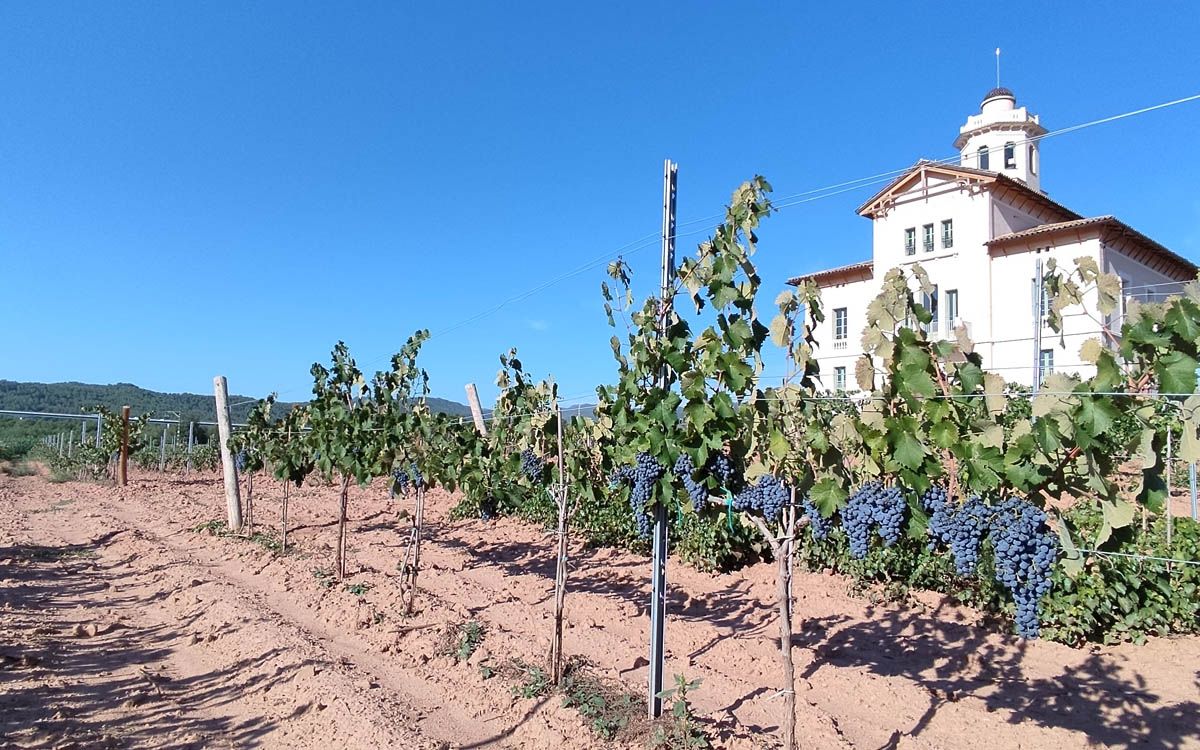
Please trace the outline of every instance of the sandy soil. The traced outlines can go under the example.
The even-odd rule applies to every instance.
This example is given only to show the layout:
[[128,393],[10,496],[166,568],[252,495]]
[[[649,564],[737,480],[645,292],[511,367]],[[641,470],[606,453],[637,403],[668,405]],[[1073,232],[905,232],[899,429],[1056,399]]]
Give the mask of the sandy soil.
[[[453,497],[431,492],[417,613],[401,617],[397,564],[404,552],[407,501],[389,502],[379,486],[352,491],[349,583],[371,587],[359,596],[323,581],[313,570],[331,570],[336,491],[306,487],[292,495],[293,552],[280,558],[253,542],[195,532],[196,525],[223,515],[223,497],[217,477],[167,478],[136,474],[128,489],[0,475],[0,748],[601,748],[581,718],[557,697],[517,699],[500,676],[485,680],[478,665],[512,656],[538,663],[549,652],[554,568],[552,538],[517,520],[449,522]],[[795,582],[799,621],[794,641],[800,689],[797,711],[802,748],[1200,748],[1200,639],[1161,639],[1145,645],[1076,650],[1050,643],[1017,641],[971,611],[925,594],[904,605],[876,605],[848,594],[848,580],[800,573]],[[667,672],[704,680],[694,702],[718,748],[776,747],[779,712],[773,566],[759,565],[734,574],[709,577],[672,562]],[[573,548],[565,651],[592,661],[599,672],[640,694],[646,671],[648,561],[628,553]],[[436,654],[443,627],[473,618],[487,626],[483,647],[467,664]],[[258,482],[256,512],[260,527],[277,525],[279,486]]]

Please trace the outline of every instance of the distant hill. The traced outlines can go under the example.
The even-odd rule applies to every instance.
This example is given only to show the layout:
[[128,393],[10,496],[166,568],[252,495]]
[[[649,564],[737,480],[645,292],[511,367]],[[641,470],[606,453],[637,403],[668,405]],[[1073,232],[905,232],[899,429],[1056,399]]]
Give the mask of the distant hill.
[[[150,411],[152,417],[174,419],[178,413],[184,422],[195,421],[215,421],[216,415],[214,399],[211,394],[167,393],[152,391],[127,383],[99,385],[74,382],[54,383],[31,383],[0,380],[0,409],[76,414],[100,404],[115,411],[128,404],[135,415]],[[229,397],[231,415],[235,422],[244,421],[257,399],[232,393]],[[467,405],[445,399],[429,398],[428,402],[432,410],[457,416],[470,415]],[[293,404],[278,401],[276,408],[280,414],[290,408]]]

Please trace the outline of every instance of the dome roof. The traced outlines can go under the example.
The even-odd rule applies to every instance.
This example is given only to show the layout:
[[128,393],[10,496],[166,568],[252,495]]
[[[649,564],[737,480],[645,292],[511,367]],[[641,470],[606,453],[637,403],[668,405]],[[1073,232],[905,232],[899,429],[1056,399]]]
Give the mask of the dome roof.
[[983,99],[983,103],[994,98],[1003,97],[1011,98],[1015,100],[1015,94],[1010,89],[1003,87],[996,87],[988,92]]

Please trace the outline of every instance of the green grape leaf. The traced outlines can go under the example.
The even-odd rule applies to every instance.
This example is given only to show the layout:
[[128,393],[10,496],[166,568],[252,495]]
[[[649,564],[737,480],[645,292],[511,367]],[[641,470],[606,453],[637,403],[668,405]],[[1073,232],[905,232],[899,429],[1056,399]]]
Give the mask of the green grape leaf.
[[900,465],[914,471],[921,466],[927,453],[926,449],[913,433],[909,431],[903,431],[895,437],[894,457]]
[[1160,357],[1154,365],[1154,369],[1161,392],[1177,394],[1193,394],[1196,390],[1196,371],[1199,364],[1196,358],[1177,350],[1168,352]]

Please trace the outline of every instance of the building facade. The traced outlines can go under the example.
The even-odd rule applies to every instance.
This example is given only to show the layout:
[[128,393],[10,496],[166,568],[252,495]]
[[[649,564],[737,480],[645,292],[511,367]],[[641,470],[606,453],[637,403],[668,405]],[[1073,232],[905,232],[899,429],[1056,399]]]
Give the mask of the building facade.
[[826,319],[816,332],[822,381],[831,390],[855,390],[855,362],[863,353],[860,340],[868,304],[875,297],[889,268],[909,269],[920,262],[936,290],[922,301],[935,317],[928,327],[932,336],[952,339],[955,326],[965,326],[987,368],[1009,381],[1031,386],[1036,373],[1065,372],[1089,377],[1095,368],[1079,358],[1080,344],[1100,335],[1102,322],[1117,331],[1125,304],[1110,320],[1100,321],[1095,292],[1064,315],[1062,334],[1055,334],[1045,326],[1044,301],[1034,290],[1038,265],[1053,257],[1062,271],[1071,270],[1080,256],[1093,257],[1100,269],[1121,278],[1123,299],[1157,300],[1178,292],[1185,282],[1196,279],[1197,266],[1111,216],[1083,217],[1051,199],[1041,190],[1040,136],[1048,132],[1008,89],[996,88],[984,97],[979,114],[969,116],[954,143],[960,157],[954,165],[921,160],[860,206],[858,214],[872,221],[872,255],[869,260],[791,278],[792,285],[809,279],[820,287]]

